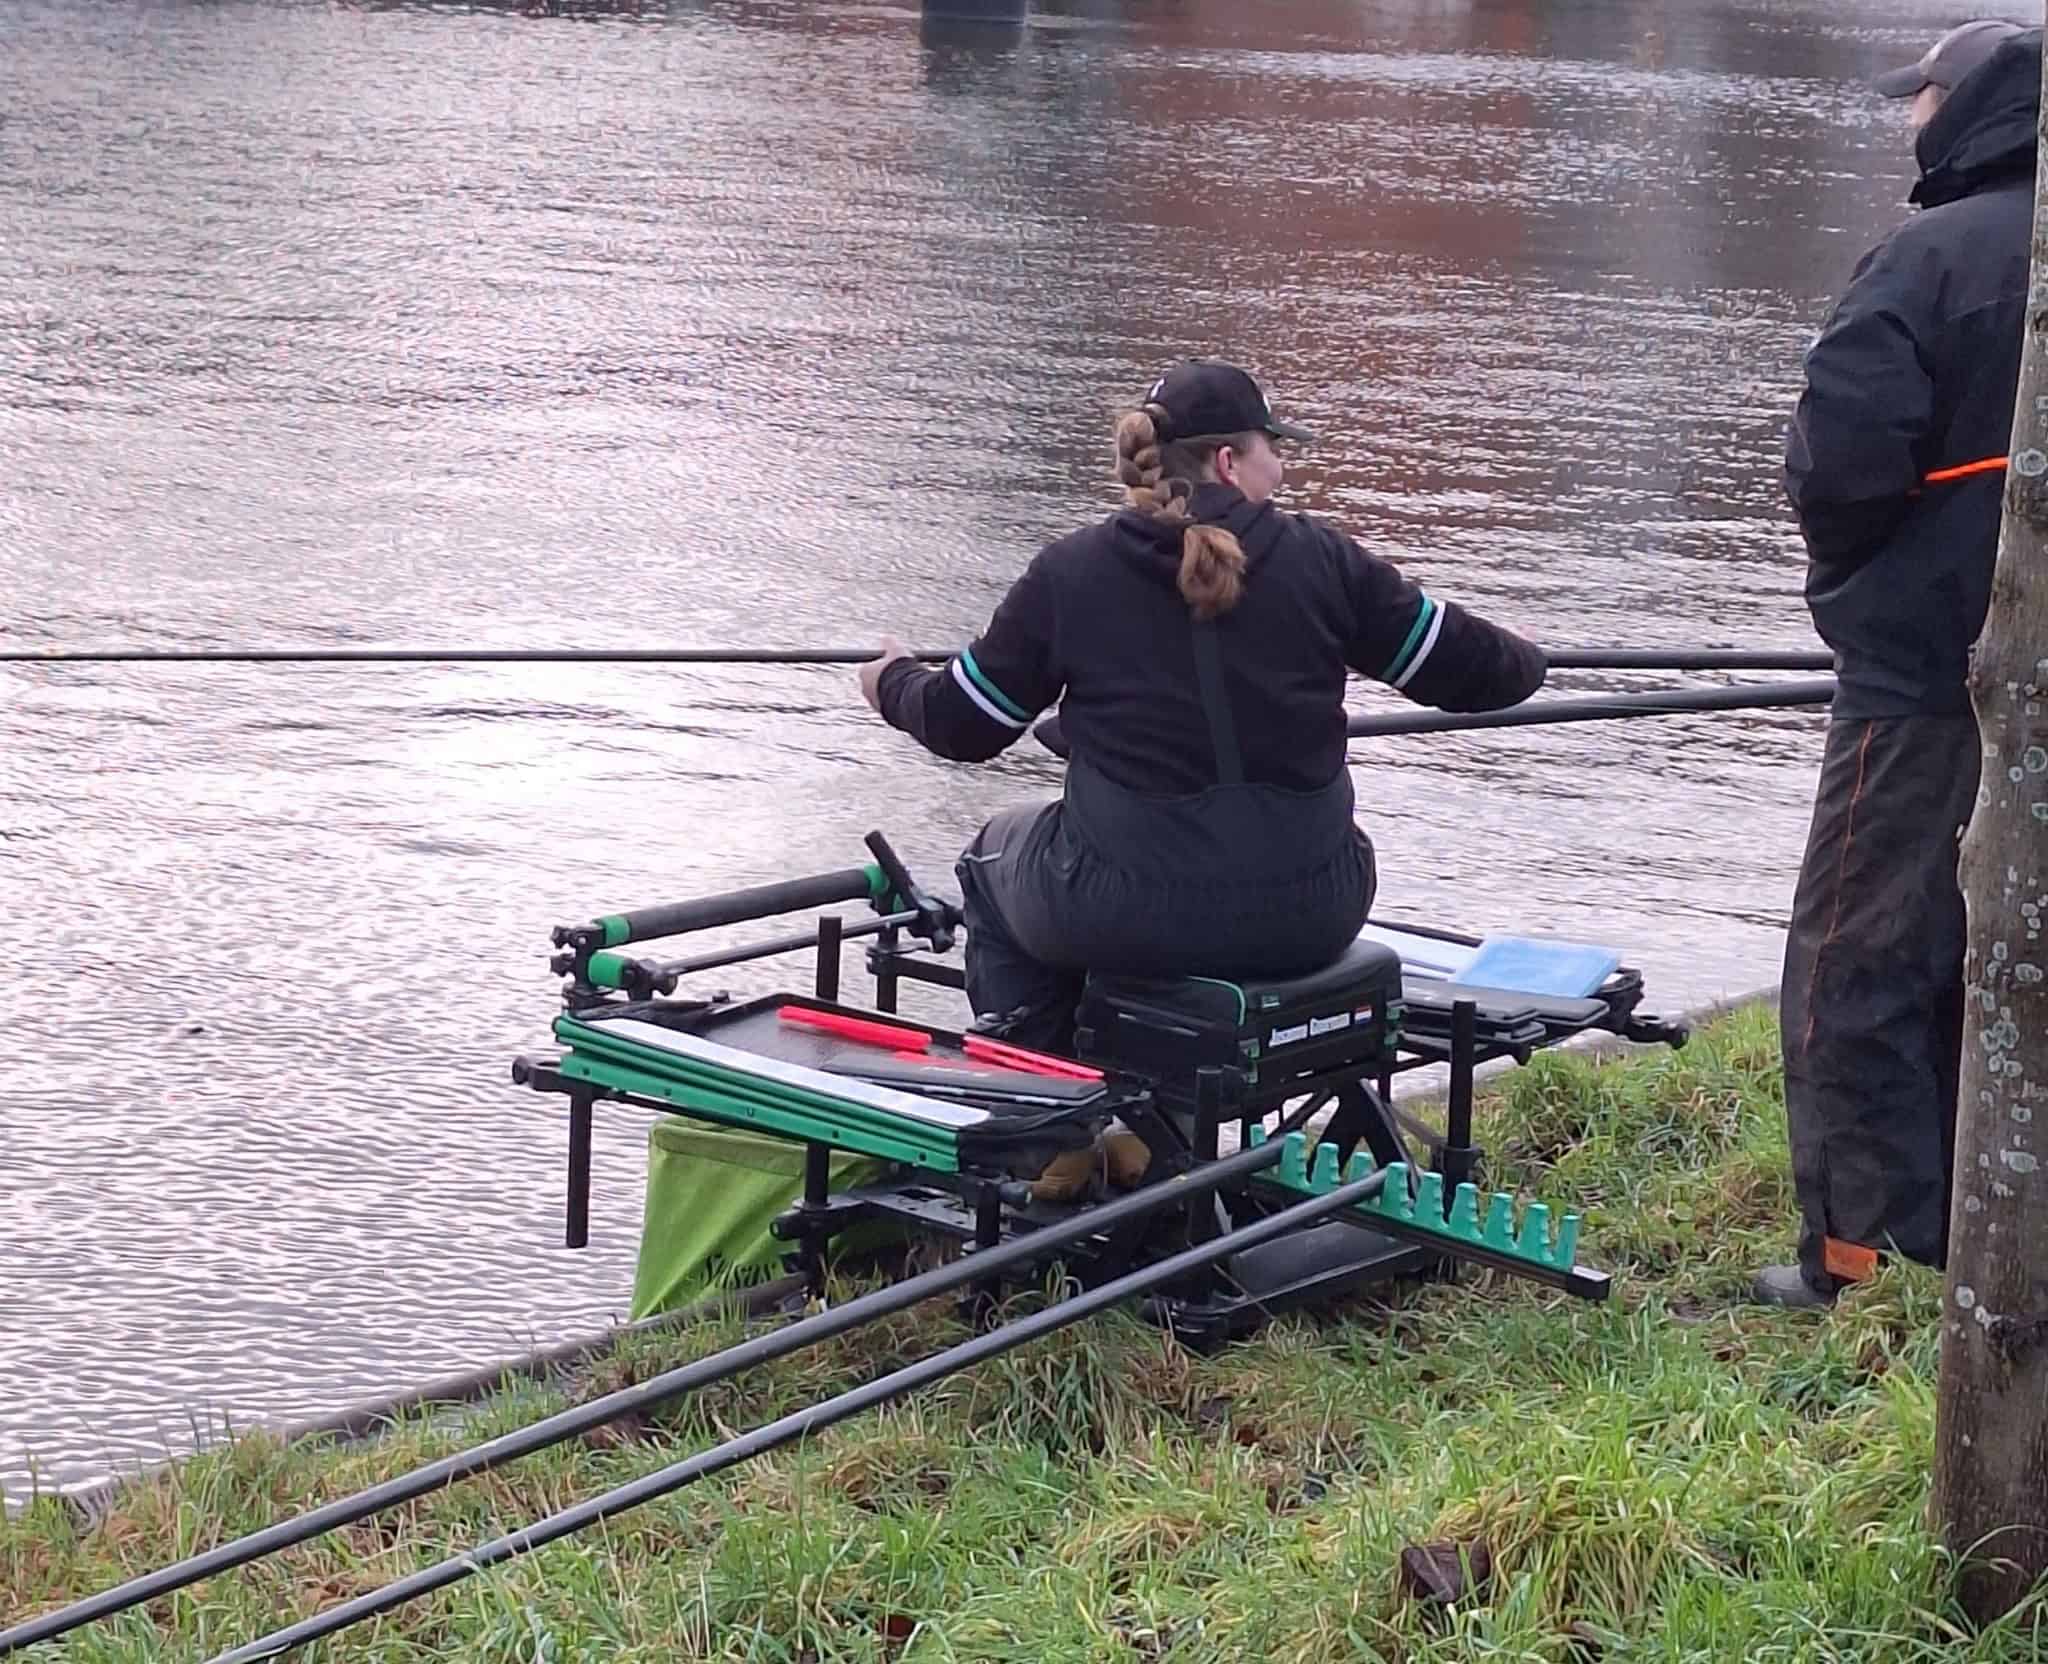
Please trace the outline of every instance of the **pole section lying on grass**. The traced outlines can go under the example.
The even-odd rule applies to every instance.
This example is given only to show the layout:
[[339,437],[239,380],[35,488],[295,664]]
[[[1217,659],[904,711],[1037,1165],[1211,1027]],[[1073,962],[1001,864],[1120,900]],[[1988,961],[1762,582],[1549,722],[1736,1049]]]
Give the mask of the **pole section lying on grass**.
[[974,1253],[590,1402],[277,1524],[257,1531],[0,1632],[0,1655],[46,1640],[509,1462],[825,1340],[866,1323],[1052,1253],[1077,1241],[1249,1176],[1280,1161],[1284,1139],[1277,1137],[1099,1206],[1078,1217]]
[[[1223,1258],[1370,1199],[1384,1187],[1388,1171],[1384,1170],[1295,1204],[1258,1222],[1183,1251],[971,1339],[612,1490],[253,1642],[218,1655],[212,1664],[248,1664],[278,1656],[652,1500],[915,1391]],[[979,1253],[968,1260],[980,1269]]]

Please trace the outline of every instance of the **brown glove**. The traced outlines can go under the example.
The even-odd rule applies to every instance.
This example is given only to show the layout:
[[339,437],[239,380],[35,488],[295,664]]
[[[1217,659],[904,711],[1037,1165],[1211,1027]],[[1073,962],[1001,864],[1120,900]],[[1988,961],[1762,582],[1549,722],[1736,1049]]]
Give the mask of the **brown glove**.
[[1119,1190],[1132,1190],[1140,1184],[1151,1161],[1151,1150],[1136,1134],[1126,1131],[1108,1133],[1103,1142],[1109,1181]]
[[1037,1201],[1065,1201],[1072,1200],[1090,1190],[1104,1171],[1104,1151],[1099,1143],[1086,1149],[1063,1152],[1050,1163],[1031,1184],[1031,1195]]

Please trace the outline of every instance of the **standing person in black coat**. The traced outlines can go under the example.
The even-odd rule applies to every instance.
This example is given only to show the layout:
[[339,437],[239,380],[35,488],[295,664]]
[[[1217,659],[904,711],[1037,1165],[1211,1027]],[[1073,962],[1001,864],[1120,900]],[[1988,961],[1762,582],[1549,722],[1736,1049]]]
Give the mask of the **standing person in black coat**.
[[1061,800],[1009,809],[984,826],[957,864],[967,924],[966,987],[980,1026],[1026,1044],[1064,1049],[1085,974],[1256,976],[1304,975],[1336,959],[1364,923],[1376,883],[1372,845],[1354,822],[1343,703],[1347,675],[1355,670],[1446,710],[1512,706],[1542,685],[1547,667],[1537,647],[1426,592],[1330,525],[1271,505],[1284,468],[1274,440],[1309,437],[1275,418],[1253,377],[1230,364],[1190,360],[1165,374],[1116,429],[1118,472],[1129,506],[1043,548],[1008,592],[982,635],[943,669],[924,669],[893,644],[860,674],[864,694],[885,719],[942,757],[976,762],[999,754],[1057,702],[1070,761]]
[[1810,556],[1805,594],[1818,631],[1835,651],[1838,676],[1807,852],[1794,899],[1784,970],[1782,1024],[1789,1134],[1802,1219],[1798,1264],[1764,1268],[1752,1292],[1769,1304],[1823,1306],[1891,1251],[1939,1267],[1946,1256],[1962,1022],[1965,913],[1957,878],[1958,841],[1978,789],[1979,739],[1966,685],[1969,652],[1987,614],[2028,289],[2041,54],[2040,30],[1983,20],[1949,31],[1916,63],[1878,78],[1879,92],[1909,99],[1920,177],[1910,196],[1919,210],[1866,255],[1805,360],[1806,384],[1787,437],[1786,485]]

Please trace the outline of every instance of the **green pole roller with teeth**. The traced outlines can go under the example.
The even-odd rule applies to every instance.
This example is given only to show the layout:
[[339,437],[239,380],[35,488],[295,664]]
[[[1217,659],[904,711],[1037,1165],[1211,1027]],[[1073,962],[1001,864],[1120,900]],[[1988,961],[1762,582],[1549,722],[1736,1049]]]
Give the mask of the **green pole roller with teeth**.
[[[1482,1222],[1478,1187],[1465,1183],[1455,1186],[1446,1208],[1443,1175],[1430,1170],[1413,1176],[1407,1162],[1390,1163],[1384,1188],[1357,1212],[1370,1215],[1374,1226],[1442,1249],[1452,1257],[1525,1274],[1533,1273],[1574,1293],[1601,1299],[1609,1288],[1607,1274],[1576,1266],[1574,1260],[1580,1221],[1577,1214],[1563,1214],[1554,1243],[1550,1236],[1552,1209],[1540,1200],[1529,1203],[1517,1231],[1511,1194],[1492,1192]],[[1281,1160],[1264,1182],[1308,1196],[1326,1194],[1340,1183],[1337,1147],[1325,1141],[1311,1148],[1306,1133],[1294,1132],[1284,1139]],[[1353,1183],[1374,1173],[1372,1159],[1361,1150],[1342,1168],[1342,1183]],[[1254,1146],[1266,1142],[1265,1129],[1254,1125],[1247,1141]]]

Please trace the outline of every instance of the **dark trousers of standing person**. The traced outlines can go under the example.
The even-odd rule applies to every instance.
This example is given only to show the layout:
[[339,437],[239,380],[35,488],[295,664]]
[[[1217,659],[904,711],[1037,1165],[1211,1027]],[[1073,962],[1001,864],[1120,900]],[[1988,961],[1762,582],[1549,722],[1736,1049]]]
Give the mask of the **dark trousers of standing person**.
[[1944,1265],[1947,1245],[1962,1025],[1966,919],[1957,874],[1959,836],[1969,820],[1979,778],[1981,744],[1973,715],[1830,721],[1809,839],[1788,934],[1781,1013],[1789,1142],[1802,1221],[1799,1261],[1807,1283],[1825,1294],[1876,1269],[1876,1252],[1892,1251],[1933,1267]]

